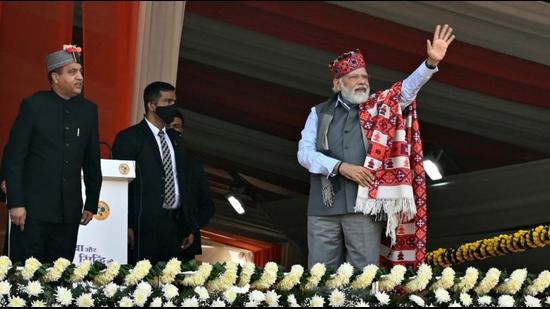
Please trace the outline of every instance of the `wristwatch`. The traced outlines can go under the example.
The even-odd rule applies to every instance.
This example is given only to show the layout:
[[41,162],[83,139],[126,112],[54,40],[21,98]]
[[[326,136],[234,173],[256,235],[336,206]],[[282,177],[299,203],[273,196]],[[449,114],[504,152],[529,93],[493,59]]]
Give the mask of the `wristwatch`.
[[333,177],[339,174],[339,169],[342,163],[342,161],[338,161],[338,162],[333,169],[333,170],[329,176],[332,177]]

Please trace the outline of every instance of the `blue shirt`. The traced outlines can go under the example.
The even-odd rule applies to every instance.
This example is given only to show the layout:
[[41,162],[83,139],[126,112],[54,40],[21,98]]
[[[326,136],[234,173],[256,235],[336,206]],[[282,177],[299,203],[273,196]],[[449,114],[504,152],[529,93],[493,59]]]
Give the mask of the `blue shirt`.
[[[311,173],[315,174],[330,175],[336,165],[340,160],[328,156],[322,153],[317,151],[316,144],[317,137],[318,119],[317,112],[313,106],[309,115],[306,121],[305,126],[301,133],[302,138],[299,142],[298,153],[297,155],[299,163]],[[420,89],[431,77],[438,69],[429,69],[423,62],[414,72],[403,81],[402,85],[400,103],[402,111],[414,101]],[[342,104],[347,107],[345,103],[339,98],[334,105]]]

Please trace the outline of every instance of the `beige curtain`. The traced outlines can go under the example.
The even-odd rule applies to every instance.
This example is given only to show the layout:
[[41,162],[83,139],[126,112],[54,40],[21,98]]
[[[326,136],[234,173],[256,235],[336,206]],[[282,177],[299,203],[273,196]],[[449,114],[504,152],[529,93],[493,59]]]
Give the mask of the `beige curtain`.
[[136,52],[137,52],[132,113],[132,123],[138,123],[143,117],[144,112],[143,99],[143,89],[150,83],[154,81],[164,81],[176,85],[177,72],[181,37],[183,25],[185,6],[185,1],[141,1],[140,6],[139,26]]

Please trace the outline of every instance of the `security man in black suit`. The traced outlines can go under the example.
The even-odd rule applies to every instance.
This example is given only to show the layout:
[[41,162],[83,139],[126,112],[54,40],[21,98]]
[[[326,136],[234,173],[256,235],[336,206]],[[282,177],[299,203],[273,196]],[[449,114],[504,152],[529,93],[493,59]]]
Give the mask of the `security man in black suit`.
[[[195,259],[195,256],[202,254],[200,229],[205,227],[213,216],[215,212],[214,204],[212,200],[207,177],[206,177],[202,163],[190,155],[187,155],[187,161],[186,166],[188,166],[189,172],[189,177],[193,184],[193,189],[192,200],[190,204],[199,227],[193,232],[194,236],[194,240],[193,244],[179,255],[180,260],[186,262]],[[180,108],[170,125],[170,130],[174,130],[180,137],[183,142],[184,123],[185,123],[183,112]]]
[[[67,44],[63,49],[48,55],[46,61],[48,76],[52,89],[48,91],[40,91],[23,100],[19,113],[11,130],[7,149],[5,167],[8,206],[12,223],[10,237],[10,254],[13,261],[22,261],[33,256],[43,262],[52,262],[61,256],[72,261],[75,253],[79,224],[86,225],[91,221],[97,209],[102,180],[98,132],[98,114],[96,105],[81,95],[83,84],[82,66],[79,62],[80,48]],[[83,205],[81,183],[81,169],[83,173],[86,190],[86,201]]]
[[191,198],[192,183],[188,181],[185,150],[174,134],[167,132],[166,124],[170,123],[177,111],[175,104],[176,96],[174,86],[164,82],[153,82],[144,89],[144,101],[146,114],[144,120],[138,124],[119,132],[113,146],[113,158],[123,160],[134,160],[136,164],[136,179],[130,183],[129,194],[128,228],[129,260],[133,262],[143,259],[149,259],[153,264],[160,261],[165,261],[177,256],[184,249],[188,248],[193,242],[194,238],[192,232],[198,226],[187,201]]

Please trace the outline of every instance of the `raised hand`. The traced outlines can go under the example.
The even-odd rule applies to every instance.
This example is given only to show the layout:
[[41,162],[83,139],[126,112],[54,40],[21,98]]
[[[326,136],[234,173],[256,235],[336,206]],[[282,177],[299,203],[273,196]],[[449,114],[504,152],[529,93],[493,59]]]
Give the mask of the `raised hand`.
[[433,42],[427,39],[427,53],[428,57],[427,61],[428,65],[436,67],[445,56],[447,49],[452,42],[455,38],[455,35],[452,35],[453,29],[446,24],[441,28],[440,24],[436,26],[433,38]]

